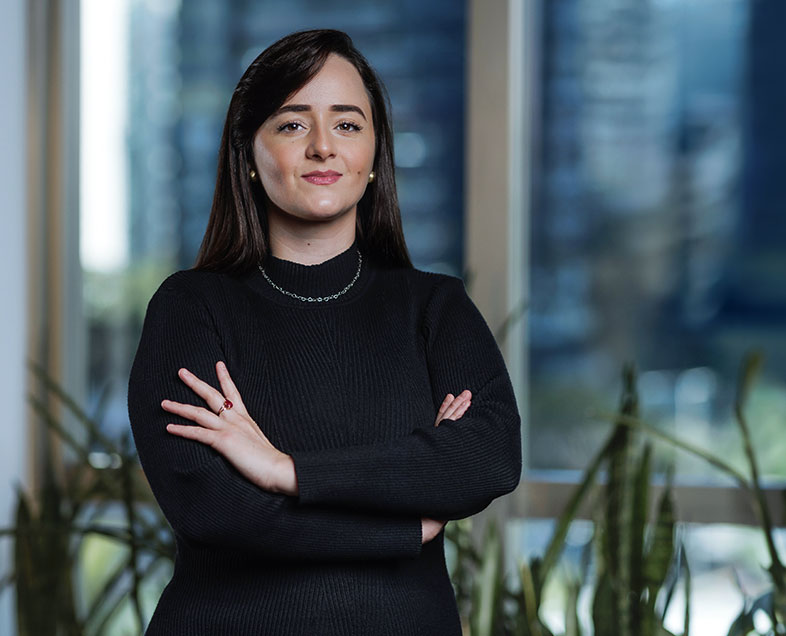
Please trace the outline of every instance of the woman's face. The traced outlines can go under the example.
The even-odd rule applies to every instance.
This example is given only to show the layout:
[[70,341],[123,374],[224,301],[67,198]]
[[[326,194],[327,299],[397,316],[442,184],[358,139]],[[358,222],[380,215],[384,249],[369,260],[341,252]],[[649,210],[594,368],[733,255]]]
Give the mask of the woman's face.
[[325,220],[356,212],[356,205],[366,189],[375,154],[375,139],[370,104],[361,77],[353,65],[343,57],[331,53],[320,71],[262,124],[255,134],[253,146],[255,163],[263,186],[269,198],[267,214],[287,214],[306,220]]

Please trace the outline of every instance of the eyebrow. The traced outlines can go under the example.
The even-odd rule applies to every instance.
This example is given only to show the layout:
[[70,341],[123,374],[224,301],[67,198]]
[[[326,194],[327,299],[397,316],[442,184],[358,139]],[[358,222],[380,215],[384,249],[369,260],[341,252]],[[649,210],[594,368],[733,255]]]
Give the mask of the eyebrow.
[[[311,106],[306,104],[290,104],[281,107],[270,116],[274,117],[286,112],[307,112],[312,110]],[[336,104],[331,106],[329,110],[333,112],[356,112],[366,120],[366,117],[362,110],[357,106],[353,105]]]

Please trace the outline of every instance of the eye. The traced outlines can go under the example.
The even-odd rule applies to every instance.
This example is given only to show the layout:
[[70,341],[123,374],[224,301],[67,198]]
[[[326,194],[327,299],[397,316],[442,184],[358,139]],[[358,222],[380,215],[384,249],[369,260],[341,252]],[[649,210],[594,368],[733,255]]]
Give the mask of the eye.
[[356,132],[362,130],[362,127],[350,121],[343,121],[338,124],[342,131],[348,131],[346,132],[354,131]]
[[301,126],[300,122],[290,121],[282,124],[276,128],[278,132],[290,132],[296,130],[293,128],[289,128],[292,126]]

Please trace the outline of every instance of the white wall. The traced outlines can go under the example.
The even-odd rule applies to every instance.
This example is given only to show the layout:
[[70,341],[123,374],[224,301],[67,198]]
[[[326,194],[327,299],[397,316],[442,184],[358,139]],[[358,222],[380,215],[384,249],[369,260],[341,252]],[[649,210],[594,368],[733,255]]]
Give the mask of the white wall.
[[[26,398],[25,348],[27,340],[26,323],[27,300],[26,165],[27,156],[25,139],[26,123],[26,9],[24,0],[3,0],[0,4],[0,109],[0,191],[2,198],[0,209],[0,324],[0,402],[2,413],[0,445],[0,526],[6,527],[12,518],[15,495],[14,485],[23,478],[27,453],[25,432]],[[13,594],[7,589],[0,599],[0,634],[15,634],[13,615]],[[11,542],[4,538],[0,543],[0,572],[5,575],[10,569]]]

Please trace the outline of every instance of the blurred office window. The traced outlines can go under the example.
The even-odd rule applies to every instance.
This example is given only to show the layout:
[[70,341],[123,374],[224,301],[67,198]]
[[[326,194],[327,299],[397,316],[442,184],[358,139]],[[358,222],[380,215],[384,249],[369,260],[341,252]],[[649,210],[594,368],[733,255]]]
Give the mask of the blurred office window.
[[[530,466],[534,469],[582,469],[609,430],[609,423],[588,415],[589,410],[614,411],[620,398],[622,364],[629,359],[637,363],[642,417],[743,466],[743,448],[733,418],[733,402],[739,366],[746,351],[759,347],[766,356],[764,372],[750,400],[748,415],[766,476],[785,478],[783,422],[786,415],[786,182],[782,178],[786,160],[786,90],[783,83],[786,42],[781,35],[785,6],[775,0],[661,0],[645,2],[598,0],[545,0],[539,4],[541,17],[540,144],[533,150],[535,170],[531,221],[530,396]],[[671,455],[683,479],[715,480],[719,473],[684,454]]]
[[391,97],[400,202],[407,241],[416,267],[460,275],[462,270],[463,147],[464,123],[465,11],[463,4],[445,0],[424,3],[411,0],[368,3],[345,0],[327,4],[301,0],[282,2],[219,2],[215,0],[116,0],[81,0],[82,117],[81,159],[81,259],[84,275],[84,304],[89,333],[89,388],[93,403],[109,390],[103,425],[112,434],[127,430],[126,383],[147,302],[159,283],[171,272],[192,267],[204,232],[212,200],[218,147],[230,96],[243,71],[259,52],[290,31],[328,26],[346,31],[382,77]]

